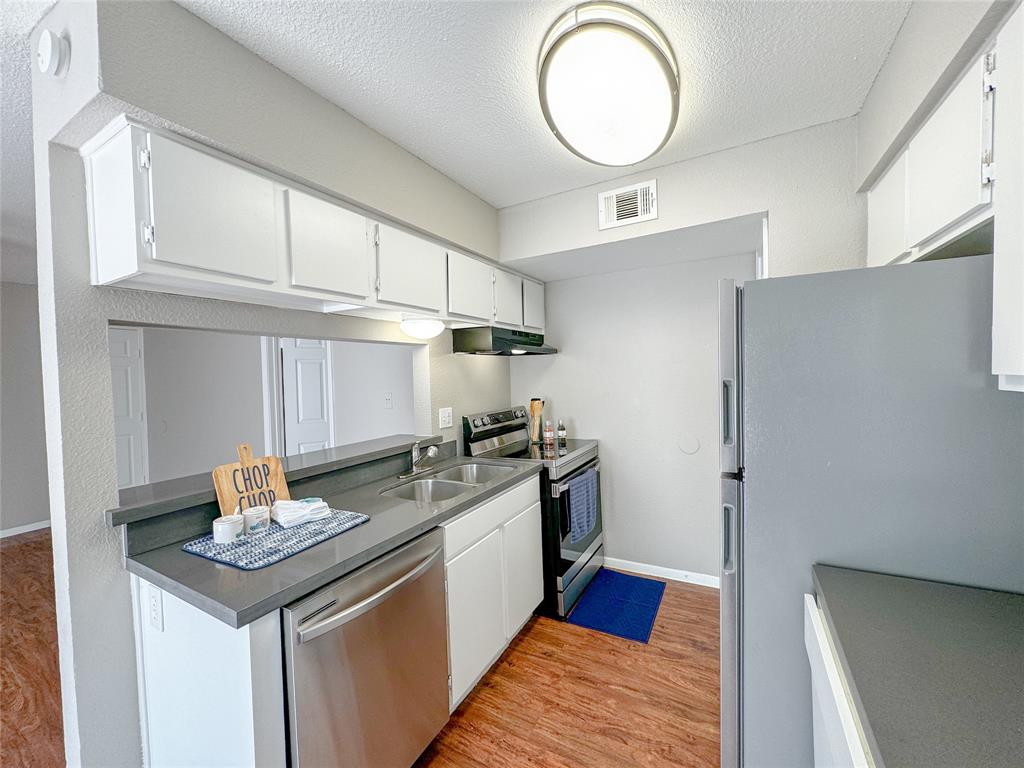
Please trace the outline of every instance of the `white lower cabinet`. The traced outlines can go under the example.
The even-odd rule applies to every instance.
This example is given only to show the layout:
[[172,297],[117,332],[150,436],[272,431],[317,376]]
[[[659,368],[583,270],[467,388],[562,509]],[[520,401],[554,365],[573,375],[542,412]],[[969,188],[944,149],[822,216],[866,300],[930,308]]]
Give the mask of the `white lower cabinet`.
[[541,509],[537,477],[531,476],[527,481],[444,524],[446,593],[447,597],[450,677],[450,707],[453,711],[487,671],[530,617],[543,598],[541,531]]
[[818,768],[867,768],[874,764],[867,749],[854,705],[849,694],[824,621],[813,595],[807,594],[804,598],[804,632],[805,646],[811,672],[814,764]]
[[453,703],[462,699],[505,646],[506,641],[505,620],[503,605],[502,551],[501,532],[496,530],[446,563],[451,685],[451,699]]
[[541,506],[538,502],[509,521],[502,526],[503,564],[507,598],[506,623],[506,637],[510,640],[528,620],[543,597],[541,526]]

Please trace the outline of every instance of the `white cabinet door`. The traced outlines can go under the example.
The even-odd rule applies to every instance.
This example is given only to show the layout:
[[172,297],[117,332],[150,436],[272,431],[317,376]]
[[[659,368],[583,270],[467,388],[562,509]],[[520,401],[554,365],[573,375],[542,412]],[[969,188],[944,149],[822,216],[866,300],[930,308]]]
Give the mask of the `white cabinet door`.
[[378,298],[381,302],[440,312],[445,307],[445,250],[434,243],[381,223],[378,232],[378,258],[377,271],[379,283]]
[[447,251],[448,308],[449,313],[478,319],[488,323],[492,318],[492,285],[494,277],[494,268],[483,262],[454,251]]
[[369,264],[370,254],[367,242],[365,217],[313,196],[294,190],[285,190],[287,217],[287,239],[291,272],[290,281],[293,286],[364,298],[369,295]]
[[543,330],[545,325],[545,288],[543,284],[523,279],[523,324],[530,328]]
[[879,266],[887,264],[907,252],[906,237],[906,164],[907,155],[904,151],[868,193],[868,231],[867,266]]
[[991,199],[989,186],[982,184],[981,174],[982,156],[985,149],[985,99],[983,91],[984,57],[971,68],[930,117],[910,143],[907,152],[907,217],[906,230],[908,247],[917,246],[960,219],[971,214]]
[[996,186],[993,203],[995,218],[994,224],[992,373],[998,375],[1000,389],[1024,392],[1024,10],[1018,9],[1000,32],[997,41],[997,86],[995,106],[994,159],[996,163]]
[[539,502],[522,512],[502,526],[504,571],[507,597],[506,636],[510,640],[528,620],[543,598],[543,574],[541,531],[541,506]]
[[522,279],[518,276],[499,269],[494,269],[494,320],[498,323],[518,326],[523,324],[523,304]]
[[155,261],[216,272],[269,283],[277,279],[276,227],[273,183],[268,179],[228,162],[154,134],[150,134],[150,192],[154,238],[151,254]]
[[446,563],[450,663],[451,675],[451,705],[453,710],[505,646],[505,612],[502,570],[502,551],[501,532],[499,528]]

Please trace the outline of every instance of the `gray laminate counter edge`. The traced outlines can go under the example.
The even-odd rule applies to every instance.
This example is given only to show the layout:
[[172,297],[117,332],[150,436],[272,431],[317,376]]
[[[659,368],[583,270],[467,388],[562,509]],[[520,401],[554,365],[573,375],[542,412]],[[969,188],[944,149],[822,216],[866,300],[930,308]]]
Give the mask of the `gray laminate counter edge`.
[[968,587],[818,564],[812,567],[816,597],[833,641],[875,765],[879,768],[959,768],[1017,766],[1024,748],[1024,594]]
[[[125,566],[132,573],[233,627],[238,628],[299,599],[374,559],[515,486],[536,478],[542,467],[537,463],[490,460],[472,460],[481,463],[513,465],[515,469],[507,475],[479,486],[464,495],[428,506],[383,495],[381,491],[396,484],[396,477],[386,478],[325,498],[332,507],[365,513],[371,517],[368,522],[268,567],[252,571],[245,571],[188,554],[181,550],[181,541],[127,557]],[[438,469],[470,462],[464,458],[454,458],[436,464]]]
[[[106,519],[109,526],[114,527],[131,523],[216,501],[211,472],[193,475],[119,490],[119,506],[106,511]],[[442,443],[441,435],[423,436],[400,434],[309,453],[282,459],[286,481],[292,482],[332,472],[383,458],[408,453],[417,441],[424,446]],[[228,456],[224,463],[228,463],[232,460]]]

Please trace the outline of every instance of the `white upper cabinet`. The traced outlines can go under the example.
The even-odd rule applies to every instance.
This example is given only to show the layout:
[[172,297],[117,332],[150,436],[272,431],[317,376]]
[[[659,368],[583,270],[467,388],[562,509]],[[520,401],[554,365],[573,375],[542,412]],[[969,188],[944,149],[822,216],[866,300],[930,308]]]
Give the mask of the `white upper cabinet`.
[[412,308],[437,312],[443,311],[446,303],[446,251],[439,245],[385,224],[379,224],[378,228],[377,263],[378,289],[378,300],[383,303],[400,305]]
[[879,266],[887,264],[904,254],[907,250],[906,235],[906,185],[907,155],[904,151],[897,159],[887,172],[882,176],[868,194],[868,228],[867,261],[868,266]]
[[463,316],[489,322],[492,318],[493,307],[492,302],[492,286],[494,278],[494,268],[489,264],[454,251],[447,251],[447,262],[448,312],[453,315]]
[[522,282],[523,324],[528,328],[543,330],[545,326],[545,289],[543,284],[524,279]]
[[271,283],[277,278],[276,230],[273,182],[239,166],[177,143],[157,134],[149,134],[150,201],[152,216],[150,233],[152,258],[157,261]]
[[292,286],[362,298],[369,296],[369,276],[370,254],[367,241],[365,217],[313,196],[289,188],[283,192],[287,216],[287,244],[290,268],[290,281]]
[[520,326],[523,324],[523,306],[522,277],[499,269],[494,270],[493,319],[495,323]]
[[970,69],[911,140],[907,151],[906,172],[907,177],[906,238],[908,247],[918,246],[955,222],[971,214],[991,201],[991,185],[982,183],[982,159],[986,149],[989,120],[986,115],[987,102],[984,92],[985,60],[983,56]]
[[997,62],[996,81],[994,159],[996,168],[994,198],[993,325],[992,372],[998,376],[1001,389],[1024,392],[1024,11],[1017,9],[998,35],[996,49]]

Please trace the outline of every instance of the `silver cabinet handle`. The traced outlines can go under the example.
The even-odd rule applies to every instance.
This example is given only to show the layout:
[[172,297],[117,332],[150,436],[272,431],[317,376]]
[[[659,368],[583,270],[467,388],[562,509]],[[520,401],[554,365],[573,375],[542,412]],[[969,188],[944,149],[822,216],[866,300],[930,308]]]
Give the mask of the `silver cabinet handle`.
[[729,503],[722,506],[722,530],[723,540],[722,563],[722,570],[724,574],[729,574],[733,572],[734,568],[733,558],[735,529],[735,507]]
[[379,591],[359,602],[307,628],[300,628],[298,632],[298,640],[299,644],[310,641],[323,634],[362,615],[377,606],[406,584],[419,578],[436,562],[443,552],[443,548],[439,547],[423,560],[402,576]]

